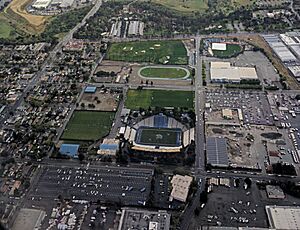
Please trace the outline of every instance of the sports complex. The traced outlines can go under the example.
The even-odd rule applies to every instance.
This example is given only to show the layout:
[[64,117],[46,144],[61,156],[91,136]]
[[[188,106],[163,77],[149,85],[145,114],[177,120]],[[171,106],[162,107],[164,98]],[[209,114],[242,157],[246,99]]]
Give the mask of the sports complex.
[[193,139],[194,141],[194,128],[189,129],[184,125],[175,119],[171,117],[166,116],[162,114],[158,114],[144,119],[132,127],[127,127],[124,137],[130,141],[133,145],[132,149],[140,151],[155,152],[180,152],[182,148],[190,144]]

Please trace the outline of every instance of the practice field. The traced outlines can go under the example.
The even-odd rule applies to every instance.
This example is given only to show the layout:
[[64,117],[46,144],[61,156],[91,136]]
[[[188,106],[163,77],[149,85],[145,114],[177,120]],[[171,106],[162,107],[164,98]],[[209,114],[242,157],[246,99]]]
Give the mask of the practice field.
[[4,19],[0,18],[0,38],[9,38],[11,34],[14,30],[14,28],[10,26],[8,22]]
[[166,67],[153,66],[149,67],[144,67],[139,70],[139,74],[140,76],[145,78],[160,79],[160,78],[165,79],[181,79],[189,77],[190,73],[189,70],[186,69],[181,67]]
[[147,109],[150,107],[179,107],[184,108],[193,109],[194,105],[193,98],[194,100],[194,92],[190,91],[182,91],[160,90],[129,90],[127,94],[127,98],[125,102],[125,106],[130,109],[137,109],[142,108]]
[[[179,12],[185,13],[200,12],[210,12],[210,10],[217,11],[221,10],[226,13],[229,13],[236,9],[238,9],[243,6],[244,7],[250,6],[254,4],[255,2],[256,1],[246,0],[219,0],[215,1],[209,0],[184,0],[186,1],[178,0],[152,0],[152,2],[163,5],[164,6]],[[209,5],[211,5],[210,9]]]
[[175,64],[184,65],[188,63],[187,52],[185,47],[182,41],[142,41],[140,42],[132,42],[118,43],[114,43],[110,46],[107,57],[108,59],[117,61],[138,62],[145,62],[159,64]]
[[135,139],[136,144],[147,145],[160,146],[175,147],[180,146],[181,142],[181,130],[179,129],[172,129],[156,128],[144,127],[140,127],[137,132]]
[[240,45],[236,44],[227,44],[226,50],[222,51],[223,50],[213,50],[213,56],[221,58],[228,58],[236,56],[240,53],[242,52],[242,47]]
[[72,140],[91,141],[99,139],[108,134],[111,128],[112,123],[114,119],[115,113],[113,112],[102,112],[80,111],[75,111],[67,125],[67,126],[62,136],[62,139]]

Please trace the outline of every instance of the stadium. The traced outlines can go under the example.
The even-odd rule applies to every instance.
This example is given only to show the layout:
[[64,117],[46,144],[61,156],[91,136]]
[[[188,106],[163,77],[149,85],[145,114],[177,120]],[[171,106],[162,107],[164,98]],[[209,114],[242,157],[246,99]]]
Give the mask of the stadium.
[[188,146],[194,138],[194,128],[189,129],[184,125],[172,117],[168,117],[162,114],[158,114],[144,119],[132,127],[127,127],[124,137],[129,140],[132,144],[132,149],[140,151],[155,152],[180,152],[182,148]]

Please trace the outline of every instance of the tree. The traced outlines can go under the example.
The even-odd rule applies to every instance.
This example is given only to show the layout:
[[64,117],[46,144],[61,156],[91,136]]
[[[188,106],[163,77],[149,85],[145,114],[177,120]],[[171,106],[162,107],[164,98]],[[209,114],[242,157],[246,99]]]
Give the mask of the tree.
[[197,217],[198,215],[199,217],[200,211],[197,207],[194,211],[194,213]]
[[81,162],[85,159],[85,155],[83,153],[79,153],[78,156],[79,161]]
[[200,202],[202,203],[206,203],[208,199],[207,191],[205,190],[201,192],[200,197]]
[[251,179],[248,177],[247,178],[246,177],[244,181],[247,185],[249,189],[250,188],[252,183]]

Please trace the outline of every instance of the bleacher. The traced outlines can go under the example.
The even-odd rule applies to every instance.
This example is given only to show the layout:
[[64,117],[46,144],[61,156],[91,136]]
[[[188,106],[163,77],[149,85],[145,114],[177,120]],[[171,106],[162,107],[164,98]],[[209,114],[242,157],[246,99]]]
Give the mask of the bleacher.
[[160,114],[161,115],[155,115],[154,118],[154,127],[159,128],[167,128],[168,126],[168,117],[164,115]]

